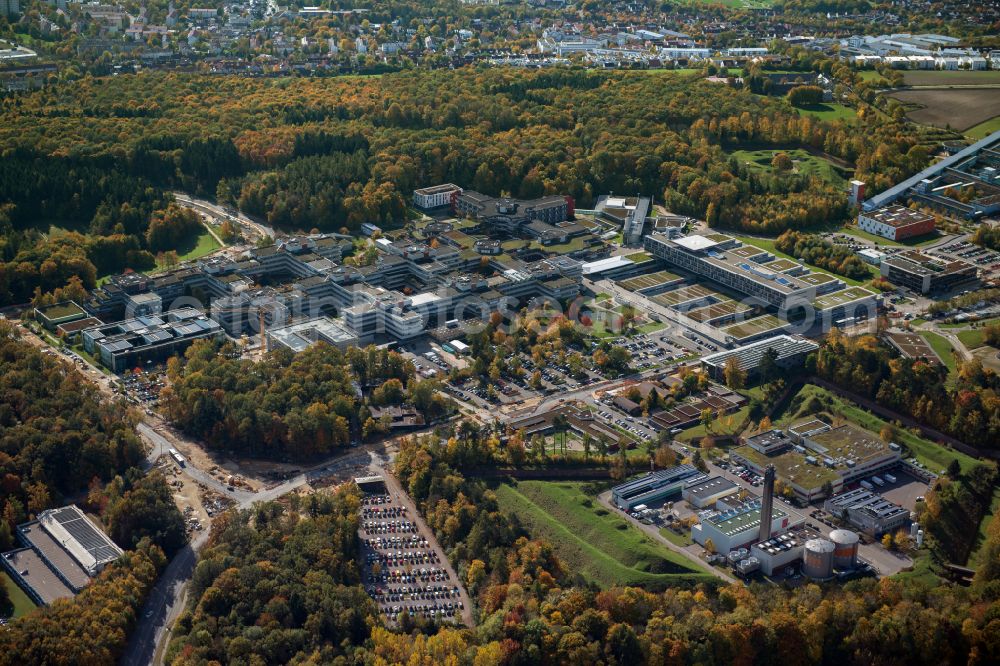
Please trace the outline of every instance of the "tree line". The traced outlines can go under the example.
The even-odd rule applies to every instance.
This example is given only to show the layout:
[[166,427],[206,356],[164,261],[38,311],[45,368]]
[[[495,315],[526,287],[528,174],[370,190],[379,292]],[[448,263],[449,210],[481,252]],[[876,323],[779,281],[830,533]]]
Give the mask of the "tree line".
[[837,274],[854,279],[865,279],[871,276],[869,267],[850,248],[834,244],[817,235],[788,230],[783,233],[776,239],[775,248],[805,262]]

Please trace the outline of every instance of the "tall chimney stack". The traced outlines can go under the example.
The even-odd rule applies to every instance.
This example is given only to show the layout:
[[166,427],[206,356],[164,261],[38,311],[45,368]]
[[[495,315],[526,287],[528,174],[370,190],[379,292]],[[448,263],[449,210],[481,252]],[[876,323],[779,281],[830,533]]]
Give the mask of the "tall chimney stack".
[[768,465],[764,472],[763,493],[758,540],[760,542],[766,541],[770,539],[773,510],[773,497],[776,473],[774,465]]

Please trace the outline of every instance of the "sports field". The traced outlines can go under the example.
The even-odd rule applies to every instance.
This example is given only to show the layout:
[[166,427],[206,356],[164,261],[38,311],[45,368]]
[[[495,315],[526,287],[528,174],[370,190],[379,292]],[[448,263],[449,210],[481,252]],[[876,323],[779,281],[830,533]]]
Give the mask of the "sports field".
[[696,572],[684,557],[671,551],[602,506],[584,491],[584,484],[576,482],[522,481],[515,485],[503,484],[497,488],[497,497],[503,510],[515,514],[533,536],[550,542],[571,573],[577,573],[603,587],[621,585],[641,585],[648,588],[660,588],[683,581],[708,581],[711,575]]

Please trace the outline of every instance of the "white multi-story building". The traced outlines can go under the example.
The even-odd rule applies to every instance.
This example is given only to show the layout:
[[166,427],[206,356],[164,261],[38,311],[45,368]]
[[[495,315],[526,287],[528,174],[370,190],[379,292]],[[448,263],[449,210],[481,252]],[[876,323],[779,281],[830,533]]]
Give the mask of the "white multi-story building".
[[414,205],[418,208],[426,210],[440,208],[451,205],[454,197],[463,192],[462,188],[450,183],[414,190],[413,197]]

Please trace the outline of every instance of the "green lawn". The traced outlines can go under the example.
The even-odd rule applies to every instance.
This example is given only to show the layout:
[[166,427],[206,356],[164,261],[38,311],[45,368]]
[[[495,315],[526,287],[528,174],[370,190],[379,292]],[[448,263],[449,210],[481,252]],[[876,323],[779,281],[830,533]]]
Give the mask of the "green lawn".
[[663,537],[675,545],[683,547],[693,544],[693,542],[690,536],[690,532],[686,531],[684,535],[679,535],[668,528],[661,528],[659,532]]
[[951,343],[945,338],[939,334],[928,331],[920,331],[920,335],[925,338],[935,352],[941,359],[947,367],[950,373],[955,373],[957,366]]
[[863,70],[858,73],[862,81],[869,82],[884,78],[881,73],[876,70]]
[[972,349],[980,347],[985,344],[984,337],[985,337],[983,329],[979,328],[965,331],[961,331],[956,334],[959,339],[968,349]]
[[502,510],[516,514],[532,535],[550,541],[570,572],[578,572],[585,578],[604,587],[627,585],[661,588],[681,582],[711,581],[711,575],[695,572],[686,559],[658,543],[622,518],[613,514],[584,492],[584,484],[573,482],[522,481],[516,485],[502,484],[496,490]]
[[[790,400],[780,415],[773,419],[776,425],[787,426],[818,411],[826,411],[840,416],[847,420],[876,434],[880,432],[886,421],[851,402],[845,400],[818,386],[808,384],[803,386],[798,395],[802,397],[802,401]],[[914,457],[934,473],[946,468],[952,460],[957,460],[964,472],[978,464],[977,460],[963,453],[940,445],[904,429],[897,429],[896,442],[905,446],[908,450],[908,457]],[[822,406],[818,409],[811,409],[810,401],[815,397]],[[792,412],[789,408],[796,401],[798,405],[797,411]]]
[[874,274],[874,268],[868,278],[860,280],[842,276],[812,265],[800,260],[789,254],[784,253],[776,249],[774,239],[766,239],[735,235],[733,236],[745,244],[752,245],[767,251],[773,254],[777,257],[782,257],[797,262],[806,266],[815,272],[829,274],[851,286],[862,286],[866,285]]
[[0,585],[5,586],[13,606],[12,618],[17,618],[22,616],[34,609],[36,605],[27,595],[9,576],[6,572],[0,570]]
[[846,187],[846,180],[834,165],[825,159],[813,155],[802,149],[765,149],[761,150],[740,150],[734,151],[730,154],[741,163],[748,164],[751,170],[762,173],[775,173],[775,169],[770,165],[775,153],[784,152],[792,159],[796,173],[806,176],[814,176],[839,187]]
[[857,114],[854,108],[842,104],[830,102],[818,104],[805,107],[793,107],[801,114],[808,115],[820,120],[833,122],[839,120],[847,122],[855,122],[857,119]]
[[984,138],[990,134],[999,130],[1000,130],[1000,115],[970,128],[965,131],[965,135],[976,140]]
[[[220,248],[221,246],[206,228],[201,233],[196,236],[189,237],[180,243],[176,249],[179,261],[184,261],[196,259],[206,255]],[[161,269],[166,268],[166,266],[158,265],[157,268]]]

